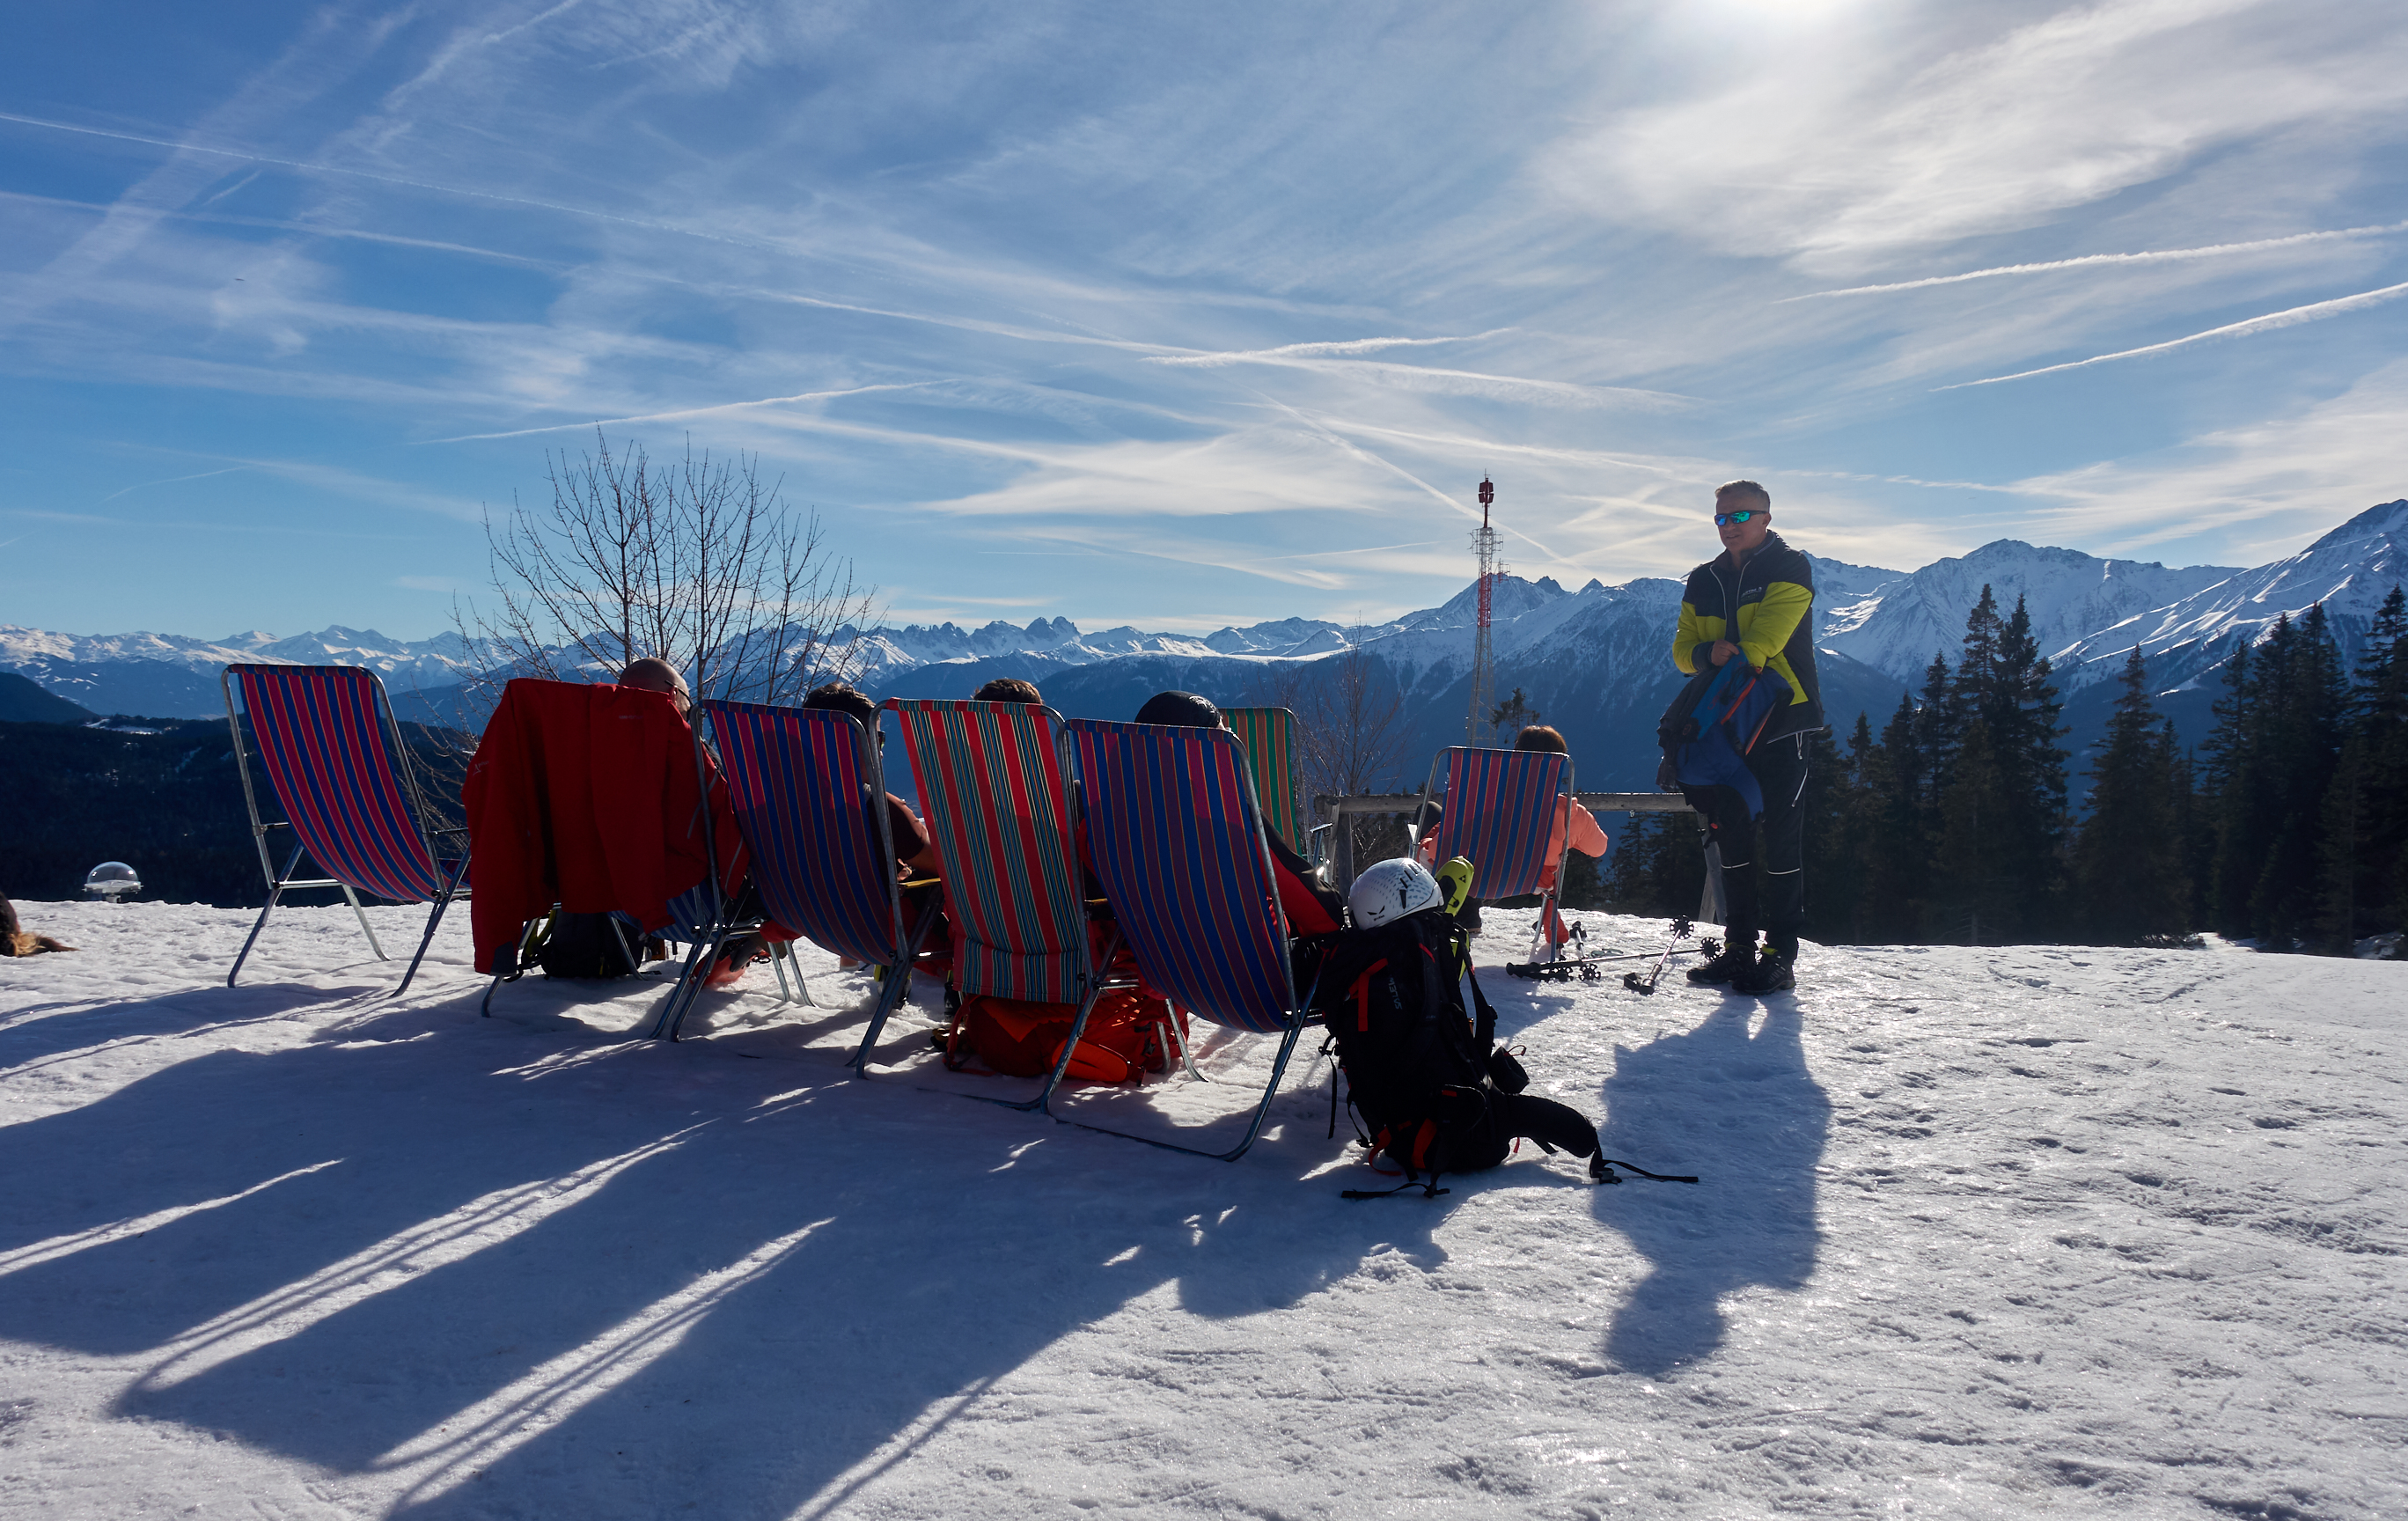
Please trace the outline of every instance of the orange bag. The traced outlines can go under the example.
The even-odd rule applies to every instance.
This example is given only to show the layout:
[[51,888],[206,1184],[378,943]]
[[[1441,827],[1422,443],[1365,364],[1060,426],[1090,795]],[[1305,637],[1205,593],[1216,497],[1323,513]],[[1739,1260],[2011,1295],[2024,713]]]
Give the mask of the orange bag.
[[[973,995],[962,1003],[947,1042],[947,1066],[961,1070],[972,1053],[996,1072],[1020,1076],[1047,1076],[1059,1057],[1077,1013],[1075,1005]],[[1187,1026],[1184,1014],[1131,988],[1107,991],[1098,999],[1064,1076],[1083,1082],[1120,1083],[1140,1080],[1146,1070],[1166,1071],[1170,1056],[1162,1040],[1161,1020],[1177,1017],[1182,1037]]]

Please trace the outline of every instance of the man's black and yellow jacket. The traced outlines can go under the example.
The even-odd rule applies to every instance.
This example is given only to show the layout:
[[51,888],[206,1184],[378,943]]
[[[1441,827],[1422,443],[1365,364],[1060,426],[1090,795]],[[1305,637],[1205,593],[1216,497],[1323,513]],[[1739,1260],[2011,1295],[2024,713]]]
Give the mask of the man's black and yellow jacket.
[[1725,639],[1738,643],[1752,665],[1779,672],[1794,693],[1786,712],[1772,719],[1763,733],[1767,739],[1825,727],[1813,655],[1813,572],[1807,555],[1787,546],[1776,532],[1739,568],[1728,551],[1691,571],[1685,583],[1672,652],[1674,664],[1688,676],[1711,666],[1711,645]]

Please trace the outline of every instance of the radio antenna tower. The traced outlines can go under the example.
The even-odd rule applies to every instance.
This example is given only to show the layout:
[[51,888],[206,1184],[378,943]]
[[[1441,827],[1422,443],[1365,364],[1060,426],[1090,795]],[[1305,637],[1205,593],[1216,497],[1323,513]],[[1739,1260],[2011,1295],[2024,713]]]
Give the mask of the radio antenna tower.
[[1484,730],[1494,730],[1495,680],[1491,632],[1493,586],[1503,568],[1496,559],[1497,534],[1489,520],[1494,498],[1494,485],[1484,475],[1477,493],[1482,510],[1482,524],[1472,536],[1478,565],[1475,636],[1466,740],[1468,745],[1481,744]]

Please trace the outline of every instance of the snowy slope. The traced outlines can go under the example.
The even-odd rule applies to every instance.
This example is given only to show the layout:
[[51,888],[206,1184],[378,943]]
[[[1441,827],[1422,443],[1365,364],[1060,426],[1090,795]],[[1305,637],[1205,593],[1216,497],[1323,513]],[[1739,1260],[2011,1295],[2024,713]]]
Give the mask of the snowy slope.
[[2200,567],[2172,569],[2152,563],[2101,559],[2078,552],[2002,538],[1958,558],[1943,559],[1846,603],[1832,597],[1822,642],[1911,684],[1918,684],[1934,653],[1944,653],[1954,665],[1961,650],[1967,617],[1987,583],[2004,615],[2023,597],[2042,651],[2055,659],[2084,637],[2177,601],[2238,574],[2228,567]]
[[[280,915],[241,990],[218,985],[247,916],[173,906],[26,905],[29,923],[86,949],[0,967],[0,1515],[977,1517],[2035,1515],[2374,1518],[2408,1511],[2401,966],[2215,952],[1808,948],[1805,991],[1761,1003],[1674,986],[1658,997],[1483,977],[1542,1089],[1605,1119],[1610,1154],[1705,1182],[1592,1188],[1565,1162],[1528,1154],[1438,1198],[1340,1199],[1369,1176],[1328,1137],[1325,1075],[1303,1055],[1265,1141],[1235,1166],[1164,1153],[924,1089],[972,1082],[914,1069],[865,1083],[838,1065],[867,988],[814,954],[816,1011],[751,992],[715,997],[705,1038],[666,1048],[635,1040],[658,984],[591,1003],[537,979],[508,987],[481,1021],[459,929],[445,929],[431,975],[399,1001],[342,910]],[[1226,1083],[1161,1084],[1118,1108],[1231,1115],[1264,1042],[1216,1038],[1205,1060]],[[1592,919],[1599,939],[1644,945],[1660,926]],[[391,944],[413,938],[413,911],[373,910]],[[1483,961],[1515,948],[1497,914]],[[906,1061],[924,1012],[887,1049]]]
[[2113,670],[2137,643],[2151,661],[2185,647],[2228,647],[2236,635],[2258,642],[2282,615],[2296,621],[2321,601],[2347,656],[2354,657],[2371,618],[2391,588],[2408,581],[2408,498],[2369,509],[2286,560],[2230,576],[2188,596],[2098,629],[2063,649],[2059,660],[2069,668],[2089,662],[2097,671]]

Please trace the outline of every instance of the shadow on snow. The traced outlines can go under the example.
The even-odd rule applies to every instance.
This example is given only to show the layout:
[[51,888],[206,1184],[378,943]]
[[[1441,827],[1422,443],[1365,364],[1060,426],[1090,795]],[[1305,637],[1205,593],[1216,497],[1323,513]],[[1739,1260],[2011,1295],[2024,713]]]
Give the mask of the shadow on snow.
[[[1266,1141],[1237,1168],[1160,1153],[980,1105],[853,1082],[834,1067],[618,1040],[563,1018],[476,1019],[473,991],[437,1006],[365,1007],[304,1046],[264,1053],[216,1050],[161,1069],[81,1107],[8,1127],[10,1165],[0,1181],[0,1337],[152,1361],[117,1413],[181,1423],[346,1473],[424,1464],[400,1514],[442,1517],[507,1508],[646,1514],[706,1494],[717,1514],[791,1514],[952,1397],[985,1386],[1064,1337],[1168,1283],[1190,1313],[1231,1319],[1297,1302],[1387,1245],[1435,1263],[1434,1212],[1363,1210],[1297,1180],[1328,1159],[1312,1093],[1290,1094],[1273,1114],[1293,1140]],[[189,994],[161,1002],[153,1031],[231,1021],[234,1011],[326,1003],[323,991],[265,986],[208,1020]]]

